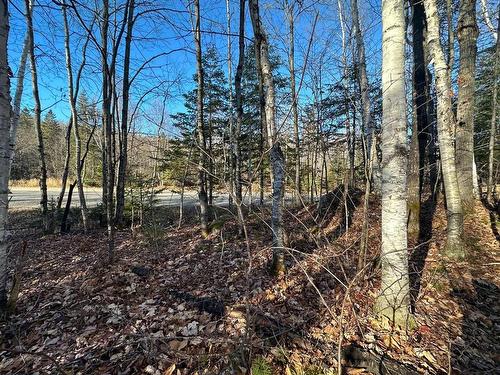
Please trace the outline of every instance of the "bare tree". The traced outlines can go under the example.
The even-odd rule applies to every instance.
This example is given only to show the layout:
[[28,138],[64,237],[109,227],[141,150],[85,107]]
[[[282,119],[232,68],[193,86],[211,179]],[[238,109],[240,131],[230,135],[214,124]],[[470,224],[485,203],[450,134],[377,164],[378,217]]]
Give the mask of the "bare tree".
[[195,29],[194,39],[195,39],[197,75],[197,109],[196,114],[199,155],[198,166],[198,185],[199,189],[198,194],[200,206],[200,220],[202,232],[203,235],[207,235],[209,230],[208,225],[209,218],[208,205],[208,198],[206,190],[206,175],[205,160],[207,156],[206,138],[204,122],[204,108],[203,104],[204,86],[204,75],[202,61],[201,32],[200,27],[200,11],[199,0],[195,0],[194,3]]
[[273,254],[272,269],[275,274],[283,273],[285,269],[283,247],[284,247],[283,216],[283,204],[285,176],[285,161],[278,137],[278,131],[276,125],[275,91],[271,66],[269,58],[269,46],[267,36],[263,27],[260,16],[258,0],[249,0],[249,9],[256,42],[258,46],[257,52],[259,56],[258,67],[262,78],[265,109],[265,122],[268,145],[270,149],[270,162],[272,170],[272,182],[273,188],[272,201],[271,227],[273,234]]
[[226,25],[227,39],[227,72],[228,78],[229,114],[228,118],[229,128],[229,173],[230,187],[229,202],[231,202],[237,190],[236,185],[236,153],[235,136],[236,131],[234,123],[234,114],[233,91],[232,82],[233,76],[232,72],[233,68],[232,63],[232,51],[231,18],[231,10],[230,1],[226,0],[226,19],[227,27]]
[[365,47],[359,17],[358,0],[351,0],[351,6],[354,34],[356,41],[356,53],[357,79],[361,94],[362,119],[363,137],[363,142],[365,150],[365,192],[363,208],[363,226],[360,245],[360,253],[358,263],[358,269],[364,268],[365,263],[365,258],[368,240],[368,222],[369,200],[371,189],[371,171],[376,149],[374,143],[375,139],[371,113],[371,105],[369,95],[369,86],[366,63]]
[[7,299],[7,251],[8,245],[6,241],[6,228],[9,198],[8,195],[9,190],[8,186],[10,173],[10,146],[11,140],[10,136],[11,120],[10,74],[10,70],[8,62],[7,48],[9,31],[9,14],[7,1],[0,1],[0,312],[6,307]]
[[38,142],[40,173],[39,183],[41,192],[41,199],[40,203],[43,221],[44,231],[48,232],[50,228],[48,208],[47,183],[47,172],[46,163],[44,142],[41,124],[41,107],[38,84],[38,76],[35,55],[33,21],[33,3],[29,0],[25,0],[27,30],[29,34],[29,54],[31,70],[32,84],[33,97],[35,105],[34,110],[34,118],[35,126]]
[[382,16],[383,30],[382,51],[383,55],[382,66],[383,111],[382,126],[382,146],[383,150],[382,169],[382,251],[381,255],[382,269],[381,291],[377,301],[376,309],[383,321],[396,326],[405,327],[411,322],[406,223],[407,218],[406,185],[407,161],[405,71],[405,25],[404,2],[400,0],[385,0],[382,5]]
[[[293,122],[294,144],[295,148],[294,152],[295,160],[295,179],[296,201],[300,203],[301,197],[301,190],[300,157],[299,113],[298,110],[298,96],[296,90],[295,51],[295,20],[296,16],[295,11],[296,0],[285,0],[284,6],[289,28],[289,41],[288,56],[290,79],[290,85],[292,105],[292,118]],[[300,2],[298,2],[299,8],[300,6]]]
[[474,123],[474,105],[476,60],[478,29],[476,21],[476,0],[461,0],[457,34],[459,42],[459,60],[460,64],[458,80],[458,99],[456,133],[456,149],[457,177],[460,188],[460,193],[463,205],[468,210],[473,209],[474,193],[473,183]]
[[[492,92],[491,121],[490,132],[489,147],[488,170],[487,201],[493,204],[493,193],[495,189],[494,177],[494,173],[493,169],[494,165],[494,154],[496,142],[497,112],[498,80],[500,65],[500,38],[497,38],[496,41],[494,73],[494,80]],[[497,35],[500,35],[500,5],[498,9],[498,14]]]
[[10,138],[10,165],[11,167],[14,156],[19,118],[20,118],[21,101],[24,89],[24,84],[25,74],[30,43],[29,40],[29,34],[27,31],[25,37],[23,44],[23,47],[20,58],[19,66],[17,74],[16,89],[14,96],[13,107],[13,112],[11,117],[10,132],[9,136]]
[[64,0],[63,0],[62,7],[63,22],[64,26],[66,66],[68,83],[68,96],[71,113],[71,126],[68,126],[68,132],[72,127],[75,139],[76,178],[82,216],[83,225],[85,232],[88,228],[88,211],[84,194],[82,173],[83,171],[82,146],[79,123],[79,115],[77,111],[77,98],[81,74],[85,65],[86,51],[89,40],[88,34],[83,49],[83,60],[78,72],[76,79],[76,88],[74,82],[70,43],[70,38],[67,13],[67,6]]
[[235,197],[238,201],[237,203],[241,202],[242,198],[241,169],[241,145],[240,143],[241,129],[243,122],[243,107],[242,84],[242,80],[245,57],[245,0],[240,0],[239,17],[239,33],[238,44],[239,48],[238,57],[238,63],[235,78],[236,119],[236,126],[233,139],[234,155],[233,154],[234,166]]
[[462,237],[463,231],[463,211],[456,169],[455,151],[453,137],[455,126],[455,120],[451,100],[451,86],[450,75],[442,47],[440,42],[439,17],[435,0],[424,0],[424,4],[427,22],[427,42],[430,55],[434,63],[437,104],[437,127],[443,179],[447,206],[447,243],[444,252],[449,256],[455,258],[462,258],[465,254]]
[[121,223],[123,220],[123,212],[125,204],[125,184],[127,164],[128,159],[127,155],[128,139],[128,119],[129,103],[130,81],[129,77],[130,65],[130,58],[131,48],[133,29],[135,21],[134,15],[135,5],[135,0],[130,0],[128,4],[128,12],[127,27],[125,43],[123,76],[122,93],[121,133],[118,174],[116,192],[116,204],[115,219],[116,223]]
[[104,141],[103,174],[103,187],[105,190],[105,202],[108,237],[108,261],[112,262],[114,254],[114,232],[113,213],[114,171],[113,125],[111,107],[112,103],[113,83],[112,76],[114,61],[108,64],[108,36],[110,19],[109,10],[109,0],[103,0],[100,29],[101,33],[101,48],[102,80],[102,90],[103,96],[102,107],[103,137]]
[[428,128],[428,115],[427,111],[428,91],[427,70],[425,60],[424,44],[425,26],[425,10],[422,1],[418,0],[412,0],[411,4],[412,8],[412,40],[413,62],[413,122],[408,171],[408,234],[410,238],[418,239],[420,231],[420,211],[425,155],[429,129]]

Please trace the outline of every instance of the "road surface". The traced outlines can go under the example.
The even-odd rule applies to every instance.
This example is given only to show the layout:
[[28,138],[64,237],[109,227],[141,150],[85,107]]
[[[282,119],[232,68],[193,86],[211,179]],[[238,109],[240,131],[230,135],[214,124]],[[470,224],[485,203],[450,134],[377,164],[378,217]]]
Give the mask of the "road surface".
[[[26,188],[14,187],[10,189],[11,191],[9,208],[16,209],[33,209],[39,207],[40,197],[40,190],[37,188]],[[177,191],[165,190],[155,196],[155,204],[161,206],[180,206],[180,193]],[[102,188],[85,188],[86,203],[88,207],[94,207],[102,202]],[[185,207],[191,207],[198,204],[198,196],[196,191],[189,190],[184,192],[184,203]],[[214,193],[214,205],[219,206],[228,206],[228,193]],[[59,188],[48,188],[48,195],[49,205],[52,201],[56,203],[60,192]],[[72,198],[72,207],[79,207],[79,202],[78,193],[75,187]],[[271,204],[271,195],[267,193],[263,204]],[[292,193],[287,192],[285,200],[290,203],[293,197]],[[258,205],[258,196],[253,196],[253,203]],[[244,203],[248,205],[249,201],[248,196],[244,198]],[[66,195],[62,206],[65,207],[68,188],[66,190]]]
[[[40,197],[40,190],[37,188],[11,188],[11,193],[9,207],[16,209],[32,209],[39,207]],[[155,197],[158,205],[171,206],[178,206],[180,203],[180,194],[166,190]],[[98,188],[85,188],[86,203],[90,207],[96,207],[102,200],[102,190]],[[192,191],[186,191],[184,197],[184,205],[191,206],[197,203],[197,193]],[[59,189],[53,188],[48,188],[48,194],[49,204],[52,200],[56,202],[60,193]],[[227,203],[227,196],[219,195],[213,198],[216,204],[223,204]],[[72,198],[72,207],[79,207],[79,202],[78,193],[75,188]],[[67,188],[63,208],[65,204],[67,195]]]

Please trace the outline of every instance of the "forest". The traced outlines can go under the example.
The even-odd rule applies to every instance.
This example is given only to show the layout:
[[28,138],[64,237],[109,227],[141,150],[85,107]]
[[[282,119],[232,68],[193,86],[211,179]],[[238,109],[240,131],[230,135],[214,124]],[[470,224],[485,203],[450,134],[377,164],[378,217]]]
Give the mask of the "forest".
[[315,375],[500,374],[500,144],[499,140],[500,4],[494,0],[93,0],[0,0],[0,374]]

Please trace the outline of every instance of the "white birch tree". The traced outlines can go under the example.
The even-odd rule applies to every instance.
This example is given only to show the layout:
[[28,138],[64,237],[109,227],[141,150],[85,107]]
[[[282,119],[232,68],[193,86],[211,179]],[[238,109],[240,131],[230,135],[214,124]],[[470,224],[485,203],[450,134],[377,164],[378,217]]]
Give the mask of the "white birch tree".
[[10,173],[10,136],[11,114],[10,79],[10,70],[8,62],[7,50],[7,46],[9,31],[9,15],[7,7],[9,2],[0,0],[0,311],[4,309],[7,301],[7,293],[6,289],[7,283],[7,256],[6,229],[8,205],[8,194],[9,190],[8,186]]
[[454,141],[455,121],[451,100],[452,96],[450,75],[440,40],[439,16],[435,0],[424,0],[427,23],[427,43],[431,59],[434,63],[436,95],[437,99],[437,128],[446,201],[447,211],[447,242],[445,248],[445,253],[452,258],[463,258],[465,254],[462,237],[463,231],[463,211],[457,175]]
[[383,106],[382,129],[382,250],[381,258],[382,270],[381,291],[377,301],[376,310],[384,324],[393,326],[406,327],[411,321],[407,242],[407,229],[406,225],[407,215],[406,189],[407,169],[407,139],[405,79],[405,18],[404,9],[405,3],[401,0],[384,0],[382,4],[382,23],[383,27],[382,52],[382,78]]

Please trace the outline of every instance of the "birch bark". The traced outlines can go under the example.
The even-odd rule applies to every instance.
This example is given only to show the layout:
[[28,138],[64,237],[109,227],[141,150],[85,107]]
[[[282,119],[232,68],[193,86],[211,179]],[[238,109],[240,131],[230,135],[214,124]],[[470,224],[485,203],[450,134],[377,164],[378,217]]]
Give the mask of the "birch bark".
[[437,102],[437,129],[441,161],[441,166],[447,206],[447,242],[445,248],[445,253],[452,258],[463,258],[465,254],[462,238],[463,230],[463,211],[457,175],[454,142],[453,138],[455,126],[455,120],[451,101],[452,95],[449,71],[440,42],[439,17],[435,0],[424,0],[427,23],[427,42],[430,56],[434,63],[434,73]]
[[382,7],[382,17],[383,29],[382,50],[383,54],[382,67],[383,114],[382,121],[382,146],[383,150],[382,165],[382,252],[381,256],[382,268],[381,291],[377,301],[376,309],[382,321],[392,326],[406,327],[411,321],[409,283],[406,221],[407,217],[406,187],[407,171],[407,153],[405,76],[404,72],[405,62],[405,25],[404,2],[400,0],[383,0]]

